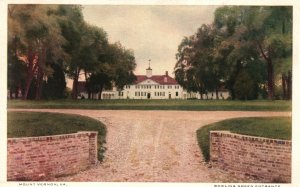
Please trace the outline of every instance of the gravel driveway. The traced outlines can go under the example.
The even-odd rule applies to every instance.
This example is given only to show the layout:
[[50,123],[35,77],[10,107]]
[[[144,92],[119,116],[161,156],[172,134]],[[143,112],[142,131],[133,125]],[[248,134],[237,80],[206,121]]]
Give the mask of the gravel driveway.
[[[251,112],[245,111],[241,112],[237,111],[135,111],[131,110],[127,111],[123,110],[79,110],[57,109],[29,109],[26,111],[41,111],[78,114],[91,117],[104,123],[108,128],[106,150],[104,162],[75,175],[54,179],[58,181],[94,181],[117,182],[124,182],[128,181],[135,182],[246,182],[234,178],[219,170],[210,168],[203,162],[203,158],[197,143],[196,130],[205,125],[226,119],[240,117],[273,116],[290,116],[291,112]],[[19,109],[12,109],[9,111],[16,111]]]

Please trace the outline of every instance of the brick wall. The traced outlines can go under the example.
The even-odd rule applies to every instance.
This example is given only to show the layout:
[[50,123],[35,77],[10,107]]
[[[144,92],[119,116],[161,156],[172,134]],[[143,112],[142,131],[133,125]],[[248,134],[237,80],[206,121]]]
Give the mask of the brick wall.
[[291,151],[292,143],[291,141],[272,139],[229,133],[229,131],[210,131],[210,160],[214,168],[215,166],[225,170],[238,177],[243,178],[253,178],[263,182],[291,182]]
[[73,174],[88,167],[97,162],[97,136],[98,132],[90,131],[82,131],[77,133],[49,136],[18,138],[8,138],[7,144],[8,148],[7,154],[7,181],[24,181],[31,180],[29,181],[46,180],[52,177]]

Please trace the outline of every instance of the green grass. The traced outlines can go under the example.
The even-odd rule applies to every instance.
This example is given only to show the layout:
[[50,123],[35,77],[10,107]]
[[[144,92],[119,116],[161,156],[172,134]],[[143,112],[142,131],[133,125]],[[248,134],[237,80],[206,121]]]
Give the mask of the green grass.
[[226,120],[211,124],[203,127],[197,130],[197,134],[198,144],[201,150],[204,157],[205,161],[209,161],[209,132],[212,130],[227,130],[233,132],[231,133],[236,133],[246,135],[256,136],[269,138],[278,139],[290,140],[292,132],[291,130],[292,126],[290,117],[268,117],[266,118],[239,118]]
[[70,100],[49,100],[35,101],[13,100],[8,100],[8,108],[50,108],[55,109],[59,108],[66,109],[84,109],[115,110],[176,110],[199,111],[232,111],[236,110],[241,111],[291,111],[292,109],[291,101],[284,101],[280,100],[272,101],[265,100],[245,101],[214,100],[76,100],[78,101]]
[[79,131],[98,131],[98,158],[101,162],[104,157],[105,147],[104,147],[106,136],[106,129],[105,125],[98,121],[94,119],[87,117],[77,115],[63,114],[54,113],[36,112],[8,112],[7,121],[7,134],[8,138],[21,137],[43,136],[50,135],[66,134],[71,133],[75,133]]

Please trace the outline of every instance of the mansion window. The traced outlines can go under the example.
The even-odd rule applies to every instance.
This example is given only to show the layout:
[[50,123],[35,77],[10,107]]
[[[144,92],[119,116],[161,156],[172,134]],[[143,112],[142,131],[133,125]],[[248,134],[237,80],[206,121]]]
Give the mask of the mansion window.
[[165,92],[159,92],[159,96],[165,96]]
[[178,92],[174,93],[177,95],[175,96],[178,96]]

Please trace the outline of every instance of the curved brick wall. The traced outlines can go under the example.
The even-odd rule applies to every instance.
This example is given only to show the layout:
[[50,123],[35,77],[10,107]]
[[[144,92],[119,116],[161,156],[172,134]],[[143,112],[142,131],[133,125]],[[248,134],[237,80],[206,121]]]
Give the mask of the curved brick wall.
[[97,162],[97,136],[98,132],[90,131],[83,131],[78,133],[49,136],[18,138],[8,138],[7,144],[8,148],[7,154],[7,180],[11,181],[46,180],[52,177],[73,174],[88,167]]
[[210,131],[210,159],[213,167],[218,167],[227,171],[241,178],[253,178],[263,182],[291,182],[291,157],[292,143],[291,141],[265,138],[235,134],[228,131]]

